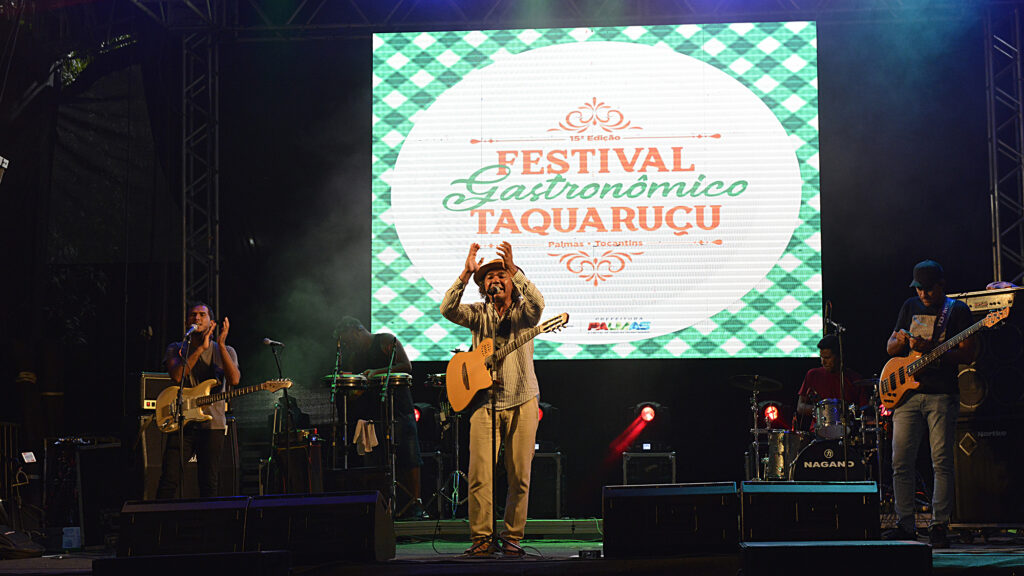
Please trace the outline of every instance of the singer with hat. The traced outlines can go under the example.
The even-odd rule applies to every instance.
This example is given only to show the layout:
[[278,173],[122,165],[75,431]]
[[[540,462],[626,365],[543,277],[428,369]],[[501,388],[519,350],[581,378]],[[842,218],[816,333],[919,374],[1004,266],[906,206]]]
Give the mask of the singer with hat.
[[[191,387],[210,379],[216,379],[222,386],[237,386],[241,379],[236,350],[225,343],[231,325],[225,316],[215,339],[213,335],[218,326],[212,307],[198,301],[189,306],[185,320],[191,325],[183,341],[171,343],[165,350],[164,365],[175,385]],[[218,472],[227,429],[225,412],[227,402],[219,401],[202,409],[213,418],[207,421],[186,423],[180,435],[176,432],[168,434],[156,497],[162,499],[175,497],[181,479],[182,463],[195,455],[198,467],[199,497],[218,496]]]
[[[469,515],[472,544],[465,552],[472,557],[493,553],[492,484],[493,480],[492,441],[492,417],[496,419],[498,441],[503,443],[508,486],[503,526],[500,535],[505,542],[500,551],[507,556],[522,556],[523,552],[518,543],[524,537],[531,471],[538,421],[539,388],[533,361],[533,341],[529,340],[505,356],[493,369],[494,415],[485,391],[466,408],[465,413],[470,414]],[[512,247],[507,241],[496,247],[499,258],[486,263],[476,257],[481,245],[471,244],[463,269],[443,298],[440,309],[443,316],[452,322],[470,329],[474,350],[485,338],[494,338],[496,348],[536,326],[540,321],[544,303],[541,293],[514,262]],[[484,301],[465,304],[460,303],[471,277]]]

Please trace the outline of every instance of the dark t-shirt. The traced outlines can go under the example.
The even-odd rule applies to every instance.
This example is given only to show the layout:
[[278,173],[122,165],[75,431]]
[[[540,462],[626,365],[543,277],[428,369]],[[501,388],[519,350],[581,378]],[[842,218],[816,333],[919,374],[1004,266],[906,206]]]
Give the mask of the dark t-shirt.
[[[944,304],[936,307],[926,307],[918,297],[914,296],[905,301],[900,311],[895,330],[905,329],[917,338],[933,340],[933,333]],[[916,392],[931,394],[958,394],[958,364],[945,357],[941,357],[915,373],[914,377],[921,385]],[[974,323],[971,312],[966,303],[955,299],[942,333],[934,338],[935,345],[959,334]]]

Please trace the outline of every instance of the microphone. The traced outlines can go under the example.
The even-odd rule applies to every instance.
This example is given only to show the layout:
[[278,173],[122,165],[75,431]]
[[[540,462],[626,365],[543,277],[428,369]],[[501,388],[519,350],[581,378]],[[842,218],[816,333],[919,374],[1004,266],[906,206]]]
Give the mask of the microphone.
[[266,338],[263,339],[263,344],[265,345],[275,347],[273,346],[280,347],[284,348],[284,344],[280,342]]
[[489,289],[488,287],[487,293],[488,295],[493,296],[497,294],[499,290],[497,286],[496,285],[492,285]]
[[198,325],[196,324],[192,324],[189,328],[185,334],[185,339],[188,339],[192,334],[198,330]]

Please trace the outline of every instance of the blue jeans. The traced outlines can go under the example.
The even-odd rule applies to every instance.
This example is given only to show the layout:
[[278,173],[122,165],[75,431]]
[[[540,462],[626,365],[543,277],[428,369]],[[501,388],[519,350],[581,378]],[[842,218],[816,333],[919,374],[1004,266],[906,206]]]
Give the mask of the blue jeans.
[[948,524],[953,506],[955,426],[959,410],[959,400],[956,395],[912,393],[893,413],[893,483],[896,512],[899,524],[909,531],[915,530],[915,466],[918,448],[924,435],[928,433],[934,477],[931,524]]

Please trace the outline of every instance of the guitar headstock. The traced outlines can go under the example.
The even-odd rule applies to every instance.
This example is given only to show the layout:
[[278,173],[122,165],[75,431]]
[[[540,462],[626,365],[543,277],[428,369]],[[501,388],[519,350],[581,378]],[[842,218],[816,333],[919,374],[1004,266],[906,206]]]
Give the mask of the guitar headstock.
[[541,330],[543,333],[547,333],[560,330],[567,325],[569,317],[569,313],[563,313],[547,320],[540,325]]
[[263,383],[263,387],[268,391],[273,392],[286,388],[290,388],[292,385],[292,381],[289,379],[281,379],[279,380],[270,380]]
[[1009,316],[1010,307],[1005,307],[991,312],[984,318],[983,322],[986,327],[992,327]]

